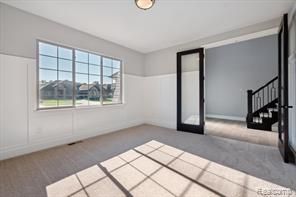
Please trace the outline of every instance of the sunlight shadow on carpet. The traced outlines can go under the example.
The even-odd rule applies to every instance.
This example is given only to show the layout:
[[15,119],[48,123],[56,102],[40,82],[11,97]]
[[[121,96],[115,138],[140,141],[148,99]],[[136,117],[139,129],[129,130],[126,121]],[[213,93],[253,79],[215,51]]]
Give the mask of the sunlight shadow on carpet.
[[198,156],[153,140],[147,143],[125,152],[119,155],[67,177],[46,187],[47,197],[60,197],[67,196],[86,197],[105,196],[109,197],[120,196],[139,196],[143,197],[160,196],[158,197],[169,196],[182,196],[186,197],[203,196],[253,196],[260,195],[260,192],[267,191],[288,191],[292,192],[292,190],[258,178],[228,167],[219,164]]

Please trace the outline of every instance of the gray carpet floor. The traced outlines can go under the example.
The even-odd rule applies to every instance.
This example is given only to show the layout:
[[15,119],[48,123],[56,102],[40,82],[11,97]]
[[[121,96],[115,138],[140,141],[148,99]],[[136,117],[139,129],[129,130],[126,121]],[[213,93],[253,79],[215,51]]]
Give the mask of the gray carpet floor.
[[249,129],[247,127],[246,122],[239,121],[225,120],[219,119],[207,118],[206,123],[206,127],[205,134],[208,135],[216,136],[243,141],[258,144],[272,146],[277,146],[278,134],[277,132],[261,130]]
[[283,163],[282,159],[277,147],[257,144],[207,135],[200,135],[182,132],[178,132],[174,130],[148,125],[143,125],[88,139],[80,143],[71,146],[65,145],[53,148],[6,160],[0,162],[0,196],[23,196],[28,197],[47,196],[46,187],[69,176],[121,154],[124,152],[153,140],[157,141],[197,156],[224,166],[267,181],[273,183],[296,190],[296,165],[288,164]]

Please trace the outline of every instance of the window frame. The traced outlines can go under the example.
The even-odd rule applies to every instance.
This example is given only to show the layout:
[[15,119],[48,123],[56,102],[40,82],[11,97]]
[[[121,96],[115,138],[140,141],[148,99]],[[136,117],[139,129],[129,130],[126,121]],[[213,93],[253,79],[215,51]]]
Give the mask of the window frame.
[[[66,46],[65,45],[48,41],[37,39],[36,42],[36,78],[37,101],[37,111],[49,110],[62,109],[68,109],[91,108],[97,108],[109,106],[115,106],[122,105],[123,103],[123,61],[120,59],[109,56],[103,55],[96,52],[94,52],[78,48]],[[72,105],[70,106],[43,107],[40,107],[40,88],[39,90],[40,84],[40,68],[40,55],[41,55],[43,55],[47,57],[51,57],[52,56],[41,54],[40,54],[39,47],[40,42],[41,43],[52,45],[57,47],[57,57],[52,57],[57,59],[57,74],[59,71],[59,66],[58,68],[59,60],[60,59],[65,59],[63,58],[59,58],[58,49],[60,47],[64,48],[69,49],[72,51],[72,74],[73,92]],[[77,51],[79,51],[87,53],[89,58],[89,54],[100,56],[100,89],[101,87],[100,96],[100,104],[96,105],[90,105],[88,102],[88,105],[77,106],[76,103],[77,90],[76,89],[76,58],[75,53]],[[104,104],[103,99],[103,58],[106,58],[120,62],[120,66],[119,70],[120,74],[120,102],[118,103],[112,103]],[[88,70],[89,72],[89,65],[93,65],[88,62]],[[89,82],[89,77],[90,73],[88,72],[88,84]],[[88,101],[89,103],[89,99],[88,97]]]

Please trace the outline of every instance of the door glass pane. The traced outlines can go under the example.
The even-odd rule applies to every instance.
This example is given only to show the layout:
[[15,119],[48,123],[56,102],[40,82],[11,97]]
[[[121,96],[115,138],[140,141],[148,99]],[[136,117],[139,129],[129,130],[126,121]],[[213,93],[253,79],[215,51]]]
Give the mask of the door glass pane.
[[182,111],[181,115],[182,119],[182,123],[186,124],[195,125],[199,125],[200,121],[199,112],[200,111],[199,106],[199,57],[198,53],[194,54],[184,55],[183,54],[181,62],[182,68],[182,83],[181,81],[182,87],[181,86],[182,94],[181,92],[182,97],[181,99]]
[[[281,34],[281,63],[280,61],[281,67],[280,65],[281,73],[280,79],[281,81],[281,85],[280,89],[281,93],[281,98],[279,98],[280,100],[281,105],[285,105],[284,100],[284,68],[283,70],[284,64],[284,48],[283,41],[284,37],[283,36],[283,31]],[[284,119],[285,117],[284,112],[284,108],[279,107],[279,115],[281,116],[280,127],[281,129],[279,131],[279,139],[283,141],[284,137],[284,130],[283,132],[284,126]]]

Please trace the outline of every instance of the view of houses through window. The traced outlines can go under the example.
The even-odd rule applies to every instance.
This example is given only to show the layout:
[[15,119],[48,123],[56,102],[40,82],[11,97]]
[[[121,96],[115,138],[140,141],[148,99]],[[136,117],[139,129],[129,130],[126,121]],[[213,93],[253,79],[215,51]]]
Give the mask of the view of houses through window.
[[116,104],[121,103],[121,61],[119,60],[83,51],[51,44],[44,42],[38,42],[38,54],[39,60],[38,64],[39,72],[39,98],[38,107],[39,109],[48,108],[56,108],[80,106]]

